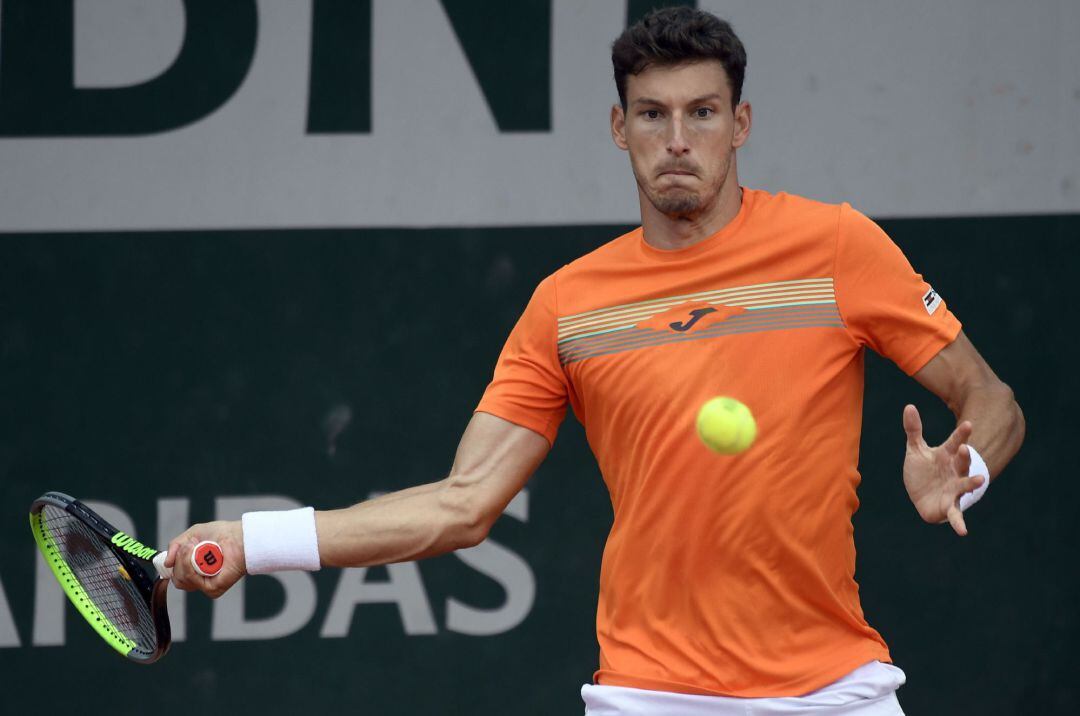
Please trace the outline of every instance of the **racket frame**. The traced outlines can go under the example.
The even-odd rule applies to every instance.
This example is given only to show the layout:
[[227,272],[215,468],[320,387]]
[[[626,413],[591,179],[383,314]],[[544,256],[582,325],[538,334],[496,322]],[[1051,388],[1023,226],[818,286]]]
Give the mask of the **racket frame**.
[[[153,558],[163,553],[158,552],[145,559],[136,556],[117,546],[113,540],[122,533],[92,510],[71,496],[57,492],[47,492],[32,503],[30,513],[31,528],[36,542],[45,560],[67,596],[79,612],[103,639],[119,653],[135,663],[150,665],[165,655],[171,643],[171,631],[167,611],[167,597],[168,581],[156,575]],[[47,504],[61,509],[79,520],[102,540],[102,544],[114,554],[149,609],[156,636],[156,644],[153,649],[137,644],[114,625],[89,597],[68,564],[64,560],[40,513]]]

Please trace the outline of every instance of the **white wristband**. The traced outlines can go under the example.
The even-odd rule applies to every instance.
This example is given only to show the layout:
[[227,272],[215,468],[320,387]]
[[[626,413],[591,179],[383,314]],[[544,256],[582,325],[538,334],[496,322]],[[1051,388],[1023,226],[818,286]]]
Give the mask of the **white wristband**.
[[962,512],[980,500],[985,493],[989,485],[990,479],[990,475],[989,470],[984,460],[974,448],[969,444],[968,447],[971,459],[968,474],[969,477],[979,475],[984,477],[983,482],[974,491],[963,494],[960,498],[959,505]]
[[306,507],[294,510],[282,511],[251,512],[242,514],[242,524],[246,569],[248,574],[264,574],[277,571],[296,570],[316,571],[321,567],[313,507]]

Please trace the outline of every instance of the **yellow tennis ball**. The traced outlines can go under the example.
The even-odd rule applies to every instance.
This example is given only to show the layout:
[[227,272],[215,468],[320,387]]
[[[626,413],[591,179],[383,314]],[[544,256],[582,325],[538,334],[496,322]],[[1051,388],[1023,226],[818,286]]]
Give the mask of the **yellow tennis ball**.
[[756,438],[757,428],[754,417],[746,405],[735,399],[721,396],[710,399],[702,406],[697,415],[696,426],[699,437],[708,448],[718,453],[729,455],[739,454],[749,448]]

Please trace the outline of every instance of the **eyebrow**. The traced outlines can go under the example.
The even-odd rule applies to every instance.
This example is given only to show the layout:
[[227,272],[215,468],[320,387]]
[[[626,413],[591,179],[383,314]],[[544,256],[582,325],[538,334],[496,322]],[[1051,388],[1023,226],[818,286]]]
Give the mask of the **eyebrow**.
[[720,94],[715,92],[692,99],[688,104],[698,104],[713,100],[720,101],[724,99]]
[[[698,104],[713,100],[723,100],[723,97],[718,93],[711,93],[709,94],[694,98],[687,102],[688,105]],[[649,97],[642,97],[636,99],[631,102],[632,105],[657,105],[664,106],[665,102]]]

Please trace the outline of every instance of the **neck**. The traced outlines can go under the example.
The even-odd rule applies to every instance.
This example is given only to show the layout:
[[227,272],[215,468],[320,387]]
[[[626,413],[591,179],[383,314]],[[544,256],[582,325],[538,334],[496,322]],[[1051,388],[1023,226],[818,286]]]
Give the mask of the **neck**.
[[674,217],[660,213],[639,188],[639,200],[644,240],[650,245],[661,250],[676,250],[686,248],[706,239],[718,232],[733,220],[740,211],[742,200],[742,194],[733,160],[731,169],[715,201],[700,214],[692,217]]

